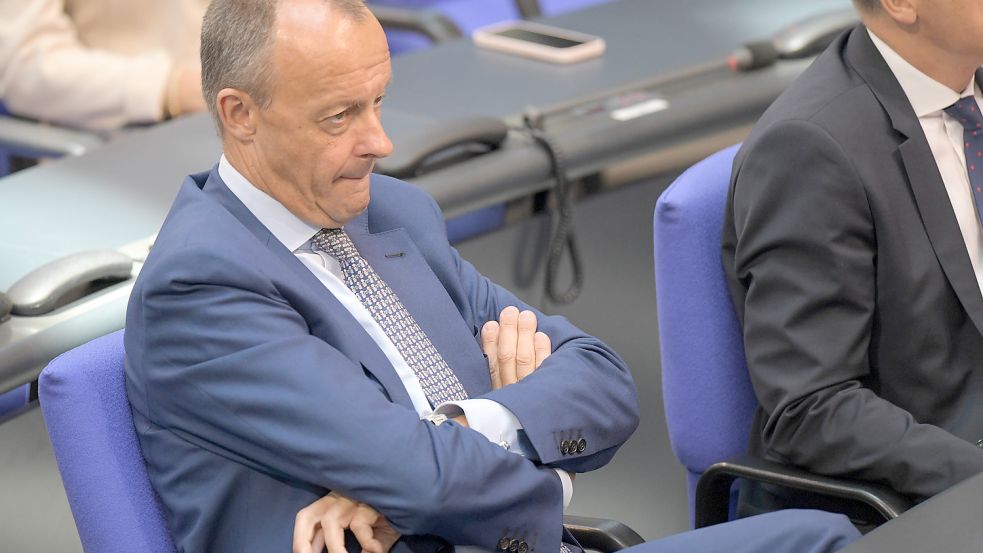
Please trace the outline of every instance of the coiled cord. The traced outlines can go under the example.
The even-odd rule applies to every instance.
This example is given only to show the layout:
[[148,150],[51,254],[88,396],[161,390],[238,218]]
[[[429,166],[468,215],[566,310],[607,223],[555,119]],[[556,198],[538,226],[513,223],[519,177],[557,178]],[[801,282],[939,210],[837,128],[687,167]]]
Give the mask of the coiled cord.
[[[525,130],[529,135],[548,155],[551,167],[551,175],[554,181],[554,189],[555,205],[550,214],[551,226],[550,238],[548,243],[545,282],[545,292],[550,301],[557,304],[570,304],[578,298],[583,288],[584,276],[581,257],[573,229],[573,210],[570,187],[566,171],[566,164],[562,151],[552,137],[541,128],[542,119],[535,110],[530,109],[524,114]],[[564,290],[559,290],[558,273],[565,251],[569,251],[572,270],[572,283]]]

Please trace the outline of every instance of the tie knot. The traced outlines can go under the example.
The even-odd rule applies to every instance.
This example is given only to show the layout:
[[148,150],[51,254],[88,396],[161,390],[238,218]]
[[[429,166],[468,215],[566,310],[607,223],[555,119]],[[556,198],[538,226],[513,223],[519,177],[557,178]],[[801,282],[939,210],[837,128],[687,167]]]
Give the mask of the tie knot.
[[962,98],[944,110],[950,116],[958,120],[966,131],[983,128],[983,117],[974,96],[970,95]]
[[344,230],[340,228],[325,228],[316,233],[311,240],[312,245],[316,248],[322,250],[340,261],[345,261],[358,257],[358,252],[350,238]]

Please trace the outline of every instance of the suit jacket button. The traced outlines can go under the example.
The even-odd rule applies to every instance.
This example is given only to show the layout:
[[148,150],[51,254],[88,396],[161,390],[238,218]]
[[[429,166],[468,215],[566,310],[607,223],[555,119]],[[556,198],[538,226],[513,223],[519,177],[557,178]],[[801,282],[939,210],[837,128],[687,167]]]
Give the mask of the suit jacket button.
[[983,449],[983,439],[979,439],[981,440],[977,440],[976,445],[978,447],[982,449]]
[[510,543],[510,539],[507,537],[502,537],[498,543],[498,549],[502,550],[503,551],[507,551],[509,547]]
[[525,541],[521,541],[519,544],[517,553],[528,553],[528,545]]
[[512,539],[509,544],[508,549],[510,553],[517,553],[517,552],[519,548],[520,541],[517,539]]
[[562,440],[560,446],[560,452],[563,456],[568,454],[570,442],[567,440]]
[[577,443],[577,453],[583,453],[587,447],[587,443],[585,439],[581,438]]

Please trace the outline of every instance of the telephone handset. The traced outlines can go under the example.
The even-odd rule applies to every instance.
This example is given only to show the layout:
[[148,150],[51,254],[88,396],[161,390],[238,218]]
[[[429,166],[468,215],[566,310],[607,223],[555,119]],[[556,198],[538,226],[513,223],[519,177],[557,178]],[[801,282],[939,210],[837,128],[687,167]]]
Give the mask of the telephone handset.
[[422,175],[427,170],[448,164],[463,158],[471,157],[497,149],[505,139],[509,129],[503,121],[488,116],[459,119],[427,129],[404,143],[391,156],[379,160],[376,165],[376,172],[397,178],[406,179]]
[[[20,316],[37,316],[46,314],[110,285],[130,278],[134,261],[130,256],[114,250],[95,250],[69,255],[53,261],[34,270],[15,282],[7,292],[7,298],[11,305],[12,314]],[[0,311],[2,311],[2,300],[0,300]]]
[[10,299],[4,294],[0,291],[0,323],[4,322],[10,318],[10,314],[12,307],[12,303]]

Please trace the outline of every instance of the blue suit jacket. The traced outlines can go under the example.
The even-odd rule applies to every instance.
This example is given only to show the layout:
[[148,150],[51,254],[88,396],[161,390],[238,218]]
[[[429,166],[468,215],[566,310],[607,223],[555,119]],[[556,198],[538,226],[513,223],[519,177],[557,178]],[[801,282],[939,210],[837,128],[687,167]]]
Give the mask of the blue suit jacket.
[[[509,305],[530,308],[482,276],[447,244],[443,219],[434,201],[412,185],[373,174],[369,209],[345,227],[361,254],[395,291],[457,375],[471,397],[486,397],[509,407],[523,425],[538,462],[507,452],[472,430],[451,423],[437,427],[419,419],[396,372],[372,339],[316,277],[243,206],[214,171],[186,179],[133,289],[126,320],[127,389],[152,482],[168,512],[171,529],[180,550],[200,552],[290,551],[295,512],[332,490],[374,506],[405,536],[393,551],[434,551],[446,542],[494,549],[503,537],[527,542],[530,550],[557,552],[561,535],[561,485],[550,465],[580,472],[605,465],[638,424],[637,399],[628,369],[612,350],[559,317],[536,315],[556,350],[536,372],[518,384],[493,391],[477,336],[481,325]],[[581,453],[559,446],[572,439],[587,445]]]

